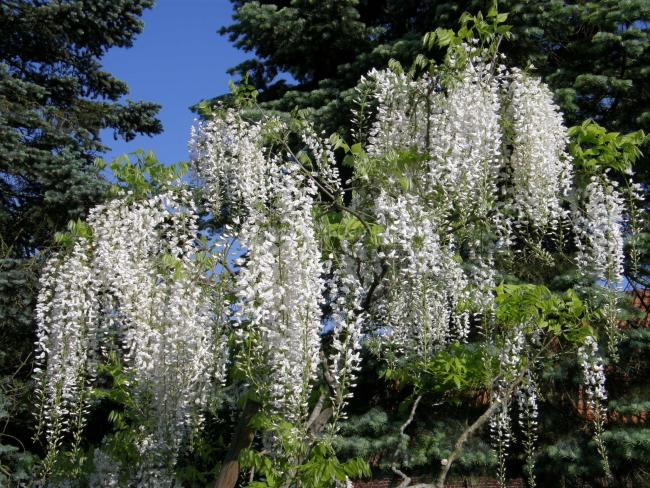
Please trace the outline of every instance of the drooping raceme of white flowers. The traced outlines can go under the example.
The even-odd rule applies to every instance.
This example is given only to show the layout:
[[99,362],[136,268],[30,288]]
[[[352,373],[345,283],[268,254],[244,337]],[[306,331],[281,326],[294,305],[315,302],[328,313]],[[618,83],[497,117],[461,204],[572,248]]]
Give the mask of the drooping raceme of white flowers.
[[529,486],[534,487],[535,483],[534,464],[535,444],[538,437],[538,419],[539,415],[538,404],[538,396],[537,385],[530,370],[529,370],[524,380],[523,384],[519,389],[516,396],[517,400],[519,415],[519,426],[522,432],[523,436],[522,442],[526,456],[526,464],[525,469]]
[[500,402],[489,422],[492,437],[493,447],[497,455],[498,463],[497,476],[501,485],[505,487],[505,463],[507,455],[507,450],[512,440],[512,423],[509,411],[510,401],[510,395],[508,391],[512,383],[519,374],[522,368],[522,356],[526,343],[526,338],[521,327],[517,328],[509,335],[505,339],[499,355],[500,374],[492,394],[492,402]]
[[89,400],[89,391],[95,372],[96,353],[100,334],[98,293],[99,289],[98,277],[92,268],[90,251],[91,245],[87,238],[79,238],[68,255],[55,256],[45,266],[41,279],[42,287],[37,306],[37,348],[35,372],[37,383],[37,393],[41,399],[39,419],[44,425],[50,451],[57,449],[64,434],[83,428]]
[[436,202],[448,212],[457,212],[463,215],[487,216],[494,203],[497,190],[496,183],[503,165],[501,153],[502,130],[500,124],[501,101],[499,95],[499,78],[489,75],[489,67],[481,64],[468,66],[463,76],[450,87],[446,97],[438,102],[438,110],[431,112],[428,136],[428,187],[437,195]]
[[607,477],[611,476],[610,468],[606,449],[603,437],[603,432],[607,414],[607,408],[605,403],[607,399],[607,392],[605,386],[606,381],[604,367],[602,359],[599,354],[597,341],[593,336],[588,336],[585,341],[584,345],[578,349],[578,357],[579,363],[582,369],[584,385],[584,391],[587,398],[585,413],[593,417],[594,433],[597,448],[601,458],[601,463],[604,471]]
[[[268,131],[281,130],[282,124],[275,120],[252,123],[245,122],[234,111],[225,111],[225,115],[203,123],[193,137],[195,160],[198,176],[207,183],[206,197],[213,209],[221,209],[235,224],[235,237],[247,253],[239,261],[241,268],[236,279],[238,336],[242,349],[239,359],[257,393],[269,397],[271,410],[293,420],[305,417],[310,384],[315,380],[320,358],[320,334],[323,320],[321,308],[324,298],[324,268],[313,222],[313,205],[317,188],[309,175],[301,171],[298,162],[288,148],[281,148],[281,156],[262,152]],[[332,148],[307,124],[301,134],[307,152],[322,183],[332,192],[339,194],[341,185]],[[343,320],[348,310],[339,310],[336,327],[341,356],[332,361],[334,379],[348,373],[350,379],[358,367],[359,331]],[[237,201],[237,205],[224,209],[223,202]],[[244,172],[235,170],[245,166]]]
[[312,200],[316,188],[293,166],[278,166],[268,176],[269,185],[259,197],[264,206],[250,208],[239,236],[242,245],[248,252],[237,277],[238,315],[246,326],[239,330],[242,342],[252,341],[252,350],[245,352],[252,355],[253,371],[264,372],[265,383],[257,386],[269,392],[273,408],[291,418],[299,417],[305,411],[310,382],[314,380],[319,361],[321,318],[320,306],[323,298],[322,266],[320,252],[315,236],[312,219]]
[[255,201],[266,186],[267,169],[269,163],[264,153],[262,133],[264,125],[246,122],[233,108],[222,112],[219,117],[198,123],[193,127],[189,144],[191,157],[198,173],[203,182],[204,191],[211,210],[217,217],[224,213],[234,213],[254,205]]
[[389,270],[385,296],[378,301],[376,314],[383,325],[391,328],[390,341],[400,350],[425,358],[431,356],[451,339],[463,340],[468,332],[464,316],[460,313],[456,314],[456,305],[467,297],[465,285],[467,280],[459,264],[453,259],[454,253],[453,244],[441,244],[437,230],[435,213],[429,212],[416,195],[406,195],[394,198],[384,193],[376,199],[375,208],[379,222],[384,229],[381,235],[384,245],[380,255],[385,261]]
[[590,407],[595,408],[597,404],[602,404],[607,398],[607,392],[605,386],[605,376],[603,364],[598,354],[598,346],[594,337],[589,336],[585,341],[585,345],[579,348],[578,355],[583,374],[585,388],[585,392]]
[[118,354],[146,417],[146,422],[141,425],[141,483],[148,484],[147,478],[156,486],[169,476],[160,475],[160,471],[172,467],[180,445],[198,423],[212,388],[223,380],[224,364],[227,359],[221,338],[222,318],[214,315],[201,270],[196,265],[194,244],[197,234],[196,210],[187,195],[164,194],[134,204],[124,200],[115,200],[93,210],[87,222],[93,237],[79,239],[70,254],[62,253],[52,259],[43,277],[38,309],[38,343],[41,365],[36,378],[46,386],[42,392],[43,413],[51,448],[56,448],[62,436],[77,429],[73,404],[88,396],[97,362],[107,360],[111,353]]
[[[368,79],[374,82],[373,96],[378,103],[377,112],[369,134],[368,143],[366,150],[371,156],[380,156],[391,150],[398,148],[405,148],[415,145],[420,146],[425,139],[422,126],[414,122],[427,117],[426,104],[436,105],[427,92],[430,80],[425,78],[421,80],[414,80],[402,73],[397,73],[390,70],[380,70],[372,69],[368,75]],[[362,82],[367,81],[363,77]]]
[[363,325],[366,319],[365,314],[362,310],[361,297],[360,292],[362,288],[352,274],[335,268],[328,283],[328,292],[330,296],[331,311],[330,318],[332,329],[332,353],[328,359],[328,367],[333,383],[332,405],[335,419],[346,418],[344,409],[348,400],[352,397],[358,373],[361,367],[361,345],[363,333]]
[[511,121],[513,134],[512,151],[509,160],[511,204],[516,213],[516,220],[518,224],[537,227],[556,226],[568,213],[562,206],[562,199],[568,195],[572,182],[572,171],[571,160],[566,151],[568,140],[559,109],[553,102],[552,94],[548,87],[539,80],[526,75],[518,70],[512,70],[509,86],[508,115]]
[[582,272],[590,276],[597,276],[611,284],[615,284],[621,282],[623,271],[624,248],[623,235],[623,220],[624,202],[622,197],[616,189],[618,183],[609,180],[606,176],[594,176],[585,189],[584,204],[584,209],[578,212],[576,219],[576,244],[578,248],[577,263]]

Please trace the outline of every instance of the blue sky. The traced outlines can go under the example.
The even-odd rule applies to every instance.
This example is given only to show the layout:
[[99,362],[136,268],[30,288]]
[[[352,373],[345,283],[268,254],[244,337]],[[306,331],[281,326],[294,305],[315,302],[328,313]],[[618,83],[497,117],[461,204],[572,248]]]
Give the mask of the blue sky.
[[188,159],[187,142],[195,115],[188,108],[203,98],[213,97],[228,91],[228,83],[231,78],[225,71],[246,58],[247,54],[234,48],[225,37],[218,35],[217,31],[220,26],[230,24],[232,11],[230,2],[226,0],[157,0],[154,8],[145,12],[143,19],[145,25],[143,33],[136,39],[131,49],[112,49],[102,60],[105,69],[128,84],[130,90],[129,99],[156,102],[162,106],[159,117],[163,124],[164,133],[153,137],[140,136],[128,143],[121,140],[114,141],[112,131],[103,131],[102,136],[104,144],[111,147],[111,151],[103,156],[108,160],[115,156],[130,152],[136,149],[153,150],[161,161],[169,164]]

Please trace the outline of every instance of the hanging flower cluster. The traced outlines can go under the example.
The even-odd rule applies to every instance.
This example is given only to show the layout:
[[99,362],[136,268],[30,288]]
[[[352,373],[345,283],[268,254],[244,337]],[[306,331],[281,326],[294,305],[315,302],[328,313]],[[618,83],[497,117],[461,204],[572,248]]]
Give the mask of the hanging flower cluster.
[[578,355],[582,369],[585,387],[585,392],[587,396],[589,407],[595,409],[607,399],[607,394],[605,386],[605,377],[604,368],[601,360],[598,355],[598,346],[595,338],[590,336],[585,341],[585,345],[578,350]]
[[312,218],[312,201],[315,189],[295,167],[286,166],[275,169],[269,176],[269,186],[260,198],[264,205],[257,208],[251,208],[238,237],[247,253],[236,281],[240,322],[245,324],[239,331],[241,341],[248,344],[241,362],[252,361],[252,371],[264,372],[257,389],[268,390],[273,408],[291,418],[304,414],[310,383],[314,379],[319,362],[322,293],[323,289],[321,256],[314,232]]
[[191,157],[198,175],[202,179],[204,192],[211,211],[217,216],[224,214],[236,214],[244,208],[250,208],[259,197],[261,191],[266,185],[268,162],[263,150],[263,125],[246,122],[233,108],[220,112],[219,116],[207,121],[199,122],[192,129],[189,145]]
[[90,241],[83,237],[76,242],[68,255],[55,256],[45,266],[41,279],[41,289],[36,310],[38,323],[36,364],[34,372],[38,386],[36,392],[40,397],[39,421],[44,424],[50,452],[58,449],[65,433],[83,430],[90,399],[89,390],[94,379],[96,356],[100,332],[98,294],[100,285],[91,264]]
[[344,408],[348,400],[352,397],[357,375],[361,367],[361,356],[360,352],[363,333],[363,324],[367,319],[362,309],[360,290],[362,289],[357,279],[350,272],[344,272],[340,269],[333,269],[331,278],[328,283],[328,290],[330,297],[331,312],[329,316],[332,328],[332,348],[333,352],[328,359],[328,369],[333,381],[332,401],[335,419],[345,418]]
[[611,284],[619,283],[622,278],[624,253],[623,232],[622,228],[624,205],[623,199],[616,188],[618,183],[609,180],[606,176],[593,176],[585,189],[584,208],[578,215],[576,219],[576,244],[578,248],[577,262],[579,267],[584,274],[591,276],[595,275]]
[[[309,124],[302,124],[299,135],[305,146],[302,152],[313,166],[308,172],[287,146],[281,145],[282,137],[274,137],[287,129],[279,120],[270,119],[255,123],[245,122],[233,110],[226,110],[219,116],[200,125],[193,135],[194,159],[198,175],[206,182],[206,197],[211,208],[217,209],[234,223],[233,236],[246,252],[238,262],[241,267],[235,281],[237,299],[236,308],[237,335],[241,350],[238,361],[258,395],[268,398],[271,411],[283,415],[286,419],[297,420],[306,416],[307,401],[320,364],[321,332],[323,326],[324,278],[325,269],[315,231],[313,211],[317,196],[313,175],[318,175],[318,182],[334,195],[341,195],[341,184],[331,143],[320,138]],[[330,364],[335,382],[344,382],[347,386],[338,391],[340,408],[349,394],[347,390],[358,367],[360,342],[359,318],[350,321],[350,310],[342,305],[353,306],[345,295],[339,303],[332,318],[335,332],[334,345],[340,354]],[[223,202],[238,202],[224,207]]]
[[520,373],[522,366],[522,356],[526,343],[526,338],[523,332],[522,328],[518,328],[510,335],[505,338],[504,344],[500,351],[499,357],[500,371],[499,378],[492,393],[492,401],[499,404],[489,423],[492,436],[493,446],[497,455],[498,465],[497,476],[501,485],[505,487],[505,463],[507,455],[507,451],[512,439],[512,423],[509,411],[510,399],[509,389],[511,384]]
[[526,464],[525,469],[529,486],[534,487],[535,485],[534,463],[535,445],[538,435],[538,394],[537,385],[532,374],[529,369],[522,385],[519,389],[516,396],[519,414],[518,422],[523,436],[523,445],[526,456]]
[[391,328],[390,342],[402,351],[422,357],[429,357],[443,346],[452,338],[463,340],[468,334],[466,315],[457,307],[461,300],[467,299],[466,288],[467,279],[459,265],[454,259],[453,243],[441,244],[437,229],[435,214],[428,212],[415,195],[406,195],[394,198],[384,193],[375,200],[375,211],[384,230],[381,234],[383,246],[380,256],[390,271],[387,275],[384,295],[377,302],[375,313],[383,325]]
[[601,462],[606,476],[611,476],[606,447],[605,446],[603,436],[604,425],[606,420],[607,412],[605,403],[607,399],[607,392],[605,386],[605,376],[603,363],[598,352],[598,343],[594,337],[590,336],[586,338],[584,346],[580,347],[578,351],[579,362],[582,369],[585,392],[587,399],[587,405],[593,416],[594,430],[594,437],[598,451],[601,457]]
[[509,159],[509,188],[512,199],[510,204],[516,213],[516,221],[518,225],[529,225],[540,228],[548,226],[554,229],[569,212],[562,207],[562,201],[568,194],[571,187],[572,173],[571,160],[566,151],[568,140],[558,107],[554,104],[551,91],[537,79],[526,75],[517,69],[511,71],[511,79],[509,85],[508,116],[512,124],[512,152]]
[[53,257],[43,278],[38,310],[38,342],[41,367],[37,369],[37,380],[45,386],[41,393],[50,449],[55,451],[65,433],[79,431],[83,426],[81,412],[88,400],[97,363],[114,353],[121,357],[126,375],[132,379],[134,392],[146,414],[146,421],[141,426],[140,456],[150,472],[141,474],[141,479],[164,479],[160,469],[173,467],[176,454],[187,434],[200,422],[201,409],[205,407],[213,385],[222,381],[227,355],[221,344],[222,317],[215,316],[205,284],[202,270],[197,266],[195,242],[197,234],[196,210],[185,193],[177,197],[171,194],[156,196],[142,202],[130,203],[126,200],[115,200],[92,211],[87,222],[91,237],[78,239],[71,253]]

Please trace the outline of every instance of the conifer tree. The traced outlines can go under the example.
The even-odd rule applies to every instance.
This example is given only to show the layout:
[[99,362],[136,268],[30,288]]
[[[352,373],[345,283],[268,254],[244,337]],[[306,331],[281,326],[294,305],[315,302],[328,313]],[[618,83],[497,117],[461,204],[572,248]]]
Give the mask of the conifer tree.
[[[371,69],[387,66],[389,59],[396,59],[406,66],[422,51],[421,37],[427,32],[439,28],[455,28],[462,12],[486,11],[494,2],[490,0],[466,0],[459,2],[438,2],[431,0],[392,1],[353,0],[314,2],[303,0],[231,0],[235,11],[233,23],[220,29],[237,47],[252,53],[255,57],[232,68],[230,73],[240,75],[251,74],[250,80],[260,92],[261,106],[284,111],[309,107],[315,110],[323,128],[330,132],[346,125],[345,113],[350,107],[356,80]],[[536,0],[530,1],[500,0],[498,10],[511,13],[507,22],[512,25],[513,41],[500,47],[517,66],[535,65],[537,74],[553,89],[569,126],[591,117],[607,129],[627,132],[639,129],[650,131],[650,87],[647,72],[650,62],[650,5],[644,0],[567,2],[555,0]],[[276,76],[287,72],[296,82],[290,83]]]

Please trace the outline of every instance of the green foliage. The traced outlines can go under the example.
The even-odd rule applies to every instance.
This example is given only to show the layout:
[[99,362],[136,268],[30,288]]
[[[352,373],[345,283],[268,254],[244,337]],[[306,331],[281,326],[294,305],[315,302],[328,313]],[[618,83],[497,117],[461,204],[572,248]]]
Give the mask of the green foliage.
[[542,329],[553,335],[564,339],[576,344],[583,344],[586,337],[594,334],[587,309],[575,291],[570,289],[562,294],[554,293],[544,286],[527,284],[523,285],[502,284],[496,288],[496,318],[499,325],[506,328],[510,328],[522,325],[531,330]]
[[413,385],[415,394],[422,394],[433,393],[438,398],[442,398],[446,401],[456,403],[470,392],[488,386],[490,381],[489,372],[489,364],[486,364],[484,352],[480,349],[471,344],[455,343],[446,349],[425,360],[403,364],[396,364],[380,372],[380,377],[387,381],[397,381],[401,385]]
[[[459,49],[461,45],[478,41],[478,48],[487,50],[488,56],[493,56],[497,53],[502,39],[508,40],[512,38],[512,26],[504,24],[508,18],[509,13],[499,13],[495,2],[488,11],[486,17],[479,11],[475,16],[465,11],[460,18],[460,28],[456,31],[449,29],[438,27],[435,31],[426,33],[423,39],[423,44],[429,51],[435,47],[445,49],[447,58],[451,56],[457,58],[457,65],[464,66],[467,54],[463,49]],[[426,63],[426,57],[417,56],[414,64],[424,67]]]
[[250,422],[249,426],[266,433],[272,433],[281,447],[274,456],[251,449],[244,449],[240,455],[240,462],[243,468],[253,470],[256,479],[248,484],[248,488],[278,488],[293,483],[309,488],[322,488],[333,487],[349,478],[353,479],[370,476],[370,468],[362,458],[351,458],[343,462],[339,461],[329,441],[324,439],[310,446],[291,423],[263,413],[258,413]]
[[96,166],[102,170],[109,169],[116,182],[111,188],[113,195],[123,195],[125,191],[136,200],[162,193],[180,180],[188,171],[189,165],[184,162],[170,165],[166,165],[159,161],[151,150],[146,152],[140,149],[132,153],[116,157],[110,164],[98,157],[95,162]]
[[[98,386],[92,390],[91,397],[108,407],[108,412],[106,418],[110,427],[104,436],[102,448],[123,466],[130,467],[137,466],[139,458],[138,445],[139,440],[135,426],[139,425],[146,417],[146,413],[141,410],[141,403],[133,396],[135,381],[132,376],[124,367],[116,353],[110,352],[107,361],[98,365],[97,375],[103,382],[103,386]],[[126,479],[130,473],[124,472],[122,476]]]
[[638,158],[642,156],[641,147],[650,141],[650,137],[641,130],[622,135],[617,132],[610,132],[589,118],[580,125],[572,127],[567,131],[570,138],[569,151],[573,159],[574,164],[579,170],[589,174],[600,174],[608,168],[621,173],[628,173]]
[[0,433],[0,485],[5,486],[12,486],[21,483],[25,483],[29,481],[37,460],[35,456],[29,452],[25,451],[25,447],[19,439],[5,432],[7,423],[10,418],[11,401],[6,395],[3,388],[0,392],[0,421],[5,427]]
[[307,488],[319,488],[332,487],[341,482],[345,482],[346,478],[354,479],[371,476],[370,467],[359,457],[349,459],[343,463],[338,460],[331,446],[321,441],[312,448],[307,458],[301,464],[295,465],[278,464],[277,460],[250,449],[242,451],[240,461],[243,468],[254,469],[255,474],[262,479],[247,484],[248,488],[274,488],[282,486],[287,482],[288,475],[292,474],[296,482]]
[[68,228],[67,232],[57,232],[54,237],[54,241],[62,248],[67,249],[71,248],[79,238],[90,239],[92,238],[92,229],[86,222],[80,219],[72,220],[68,223]]
[[[396,411],[391,404],[383,408],[376,406],[359,415],[353,416],[342,425],[340,434],[335,440],[334,445],[337,452],[341,457],[349,458],[357,456],[372,461],[373,477],[392,476],[391,467],[394,461],[392,454],[399,448],[405,455],[399,464],[400,468],[414,471],[428,477],[435,475],[439,468],[441,460],[448,456],[454,442],[466,426],[464,420],[458,417],[467,414],[467,409],[451,408],[447,409],[440,407],[418,410],[406,438],[400,437],[399,430],[406,414],[402,411]],[[457,474],[478,476],[491,473],[497,460],[488,444],[480,438],[476,437],[469,440],[455,463]]]
[[155,134],[161,131],[161,124],[155,117],[159,107],[152,103],[118,102],[129,91],[126,85],[101,69],[100,58],[111,47],[129,47],[143,26],[139,18],[144,10],[152,6],[153,0],[38,2],[11,0],[0,6],[0,29],[5,34],[0,41],[0,136],[2,150],[0,161],[0,189],[5,196],[0,205],[0,224],[3,242],[12,249],[13,257],[24,257],[48,242],[56,231],[64,228],[68,220],[82,217],[87,209],[102,198],[105,186],[92,164],[95,154],[106,149],[97,137],[102,129],[110,128],[128,141],[140,133]]
[[[368,244],[377,247],[381,241],[380,235],[384,228],[380,225],[372,223],[365,225],[356,217],[344,212],[335,212],[331,211],[324,214],[321,218],[323,223],[321,237],[325,243],[324,250],[326,251],[330,249],[339,249],[342,242],[354,243],[368,237]],[[370,234],[368,235],[368,229],[370,229]]]

